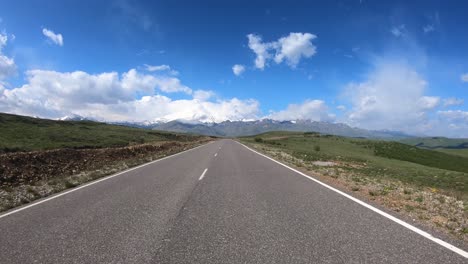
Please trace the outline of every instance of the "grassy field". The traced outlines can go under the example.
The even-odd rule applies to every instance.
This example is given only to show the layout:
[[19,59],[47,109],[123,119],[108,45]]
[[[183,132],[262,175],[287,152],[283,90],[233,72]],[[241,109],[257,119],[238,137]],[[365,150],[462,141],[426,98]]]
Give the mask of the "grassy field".
[[194,136],[141,129],[88,121],[58,121],[34,118],[0,113],[0,152],[9,152],[22,151],[41,150],[63,148],[90,148],[119,147],[165,140],[185,141],[192,140]]
[[307,162],[320,161],[335,161],[342,164],[348,164],[340,168],[346,171],[368,176],[377,179],[395,179],[416,186],[440,189],[454,194],[468,201],[468,157],[465,152],[460,151],[464,155],[454,155],[447,151],[445,152],[422,149],[396,142],[377,141],[362,139],[356,139],[312,133],[295,133],[273,132],[263,134],[253,137],[242,138],[243,141],[280,149],[293,156]]
[[454,155],[460,156],[468,158],[468,148],[466,149],[448,149],[440,148],[438,149],[434,149],[436,150],[445,153],[449,154]]
[[432,149],[438,149],[442,148],[453,149],[468,149],[468,139],[464,138],[456,138],[434,137],[417,137],[415,138],[409,138],[400,140],[399,142],[406,144],[423,148]]

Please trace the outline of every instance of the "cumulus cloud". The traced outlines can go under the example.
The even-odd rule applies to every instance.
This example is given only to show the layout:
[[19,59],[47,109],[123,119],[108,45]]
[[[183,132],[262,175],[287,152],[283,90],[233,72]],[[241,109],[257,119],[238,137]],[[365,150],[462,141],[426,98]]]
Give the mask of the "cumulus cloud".
[[443,100],[443,105],[446,107],[451,106],[455,106],[464,104],[464,100],[459,98],[451,97],[449,98],[447,98]]
[[245,71],[245,67],[243,65],[235,64],[232,68],[233,73],[237,76],[239,76]]
[[272,42],[263,42],[261,37],[259,35],[251,34],[247,35],[249,48],[256,54],[255,63],[256,68],[264,70],[268,60],[273,59],[278,64],[282,63],[284,60],[290,67],[295,68],[299,63],[302,58],[309,58],[316,53],[316,47],[311,41],[316,38],[316,35],[309,33],[295,33],[291,32],[288,36],[284,37]]
[[462,74],[460,77],[462,82],[468,82],[468,73],[464,73],[466,74]]
[[276,54],[274,59],[276,63],[280,64],[284,60],[292,67],[296,67],[302,57],[308,58],[312,56],[316,53],[316,48],[311,41],[317,37],[313,34],[307,33],[290,33],[289,36],[280,38],[275,45],[277,49]]
[[60,46],[63,46],[63,38],[62,34],[57,34],[53,32],[53,31],[46,28],[43,28],[42,32],[44,36],[45,36],[54,43]]
[[346,95],[351,101],[352,107],[347,117],[351,124],[365,128],[372,129],[387,129],[400,130],[408,132],[421,132],[416,129],[422,129],[427,120],[427,113],[438,106],[441,98],[425,95],[427,83],[419,74],[406,64],[401,62],[381,61],[375,65],[375,69],[369,73],[366,81],[359,83],[351,83],[346,86]]
[[335,116],[329,113],[328,108],[325,102],[321,100],[307,100],[301,104],[292,104],[288,105],[286,109],[277,112],[273,112],[266,118],[283,121],[288,120],[301,120],[324,121],[334,121]]
[[0,33],[0,88],[3,84],[3,80],[4,80],[9,77],[14,75],[16,72],[16,65],[13,59],[8,57],[7,56],[3,54],[3,49],[7,44],[8,40],[8,36],[5,34]]
[[144,96],[140,99],[124,102],[117,104],[107,104],[93,105],[86,109],[76,111],[75,113],[85,117],[91,114],[101,120],[116,121],[166,121],[177,120],[191,122],[221,122],[227,120],[241,120],[247,118],[257,118],[259,103],[253,99],[246,100],[242,100],[235,98],[224,100],[211,101],[196,99],[186,99],[174,100],[166,96],[160,95],[153,95],[149,96]]
[[[114,72],[91,74],[79,71],[71,72],[62,72],[39,70],[26,71],[27,83],[20,87],[12,89],[0,89],[0,112],[5,112],[49,118],[59,118],[65,116],[76,115],[95,118],[104,121],[127,121],[186,120],[208,122],[220,122],[226,120],[239,120],[247,118],[256,118],[259,111],[259,103],[253,99],[243,100],[235,98],[210,101],[214,94],[212,91],[198,90],[194,91],[181,83],[178,79],[166,76],[156,76],[139,72],[133,68],[121,74]],[[161,91],[166,92],[182,92],[193,95],[191,99],[174,100],[158,93]]]
[[204,101],[209,99],[216,95],[215,94],[213,91],[207,90],[197,90],[193,92],[193,98],[199,100]]
[[154,78],[155,84],[161,91],[170,93],[177,92],[183,92],[188,94],[192,94],[192,90],[188,87],[182,84],[180,80],[176,78],[172,77],[162,77],[160,78]]
[[272,56],[269,52],[268,50],[271,49],[271,44],[267,43],[262,43],[262,39],[260,36],[253,34],[249,34],[248,36],[247,34],[248,40],[248,45],[251,50],[256,54],[255,63],[256,68],[261,69],[263,70],[265,66],[267,60]]

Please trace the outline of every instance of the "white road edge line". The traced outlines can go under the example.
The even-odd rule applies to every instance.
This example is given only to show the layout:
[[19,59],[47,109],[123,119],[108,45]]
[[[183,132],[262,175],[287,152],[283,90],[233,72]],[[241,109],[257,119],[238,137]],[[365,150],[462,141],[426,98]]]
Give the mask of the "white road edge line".
[[209,168],[205,168],[205,169],[199,178],[199,181],[203,179],[208,169]]
[[325,187],[353,201],[383,216],[422,236],[450,250],[468,259],[468,252],[465,251],[438,238],[437,238],[426,232],[397,218],[377,208],[358,199],[347,194],[324,183],[318,180],[284,164],[270,157],[256,151],[252,149],[237,141],[236,142],[249,150],[289,169]]
[[65,191],[44,199],[32,203],[28,205],[6,213],[0,215],[0,219],[13,214],[24,210],[43,203],[57,198],[76,191],[81,189],[95,184],[115,177],[123,174],[140,168],[160,161],[174,157],[179,155],[199,148],[207,145],[214,142],[213,141],[181,152],[168,156],[146,163],[135,167],[133,167],[118,173],[104,177],[69,190]]
[[219,154],[217,153],[215,153],[214,156],[215,157]]

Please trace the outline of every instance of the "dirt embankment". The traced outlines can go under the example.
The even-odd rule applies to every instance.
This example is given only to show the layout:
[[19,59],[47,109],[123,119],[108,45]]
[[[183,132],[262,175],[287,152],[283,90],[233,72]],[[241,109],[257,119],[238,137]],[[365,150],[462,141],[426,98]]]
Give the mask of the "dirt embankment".
[[89,149],[63,149],[17,153],[0,154],[0,211],[11,208],[89,181],[147,162],[185,150],[210,141],[210,138],[204,138],[196,141],[186,142],[160,142],[152,144],[146,144],[115,148]]
[[135,159],[147,157],[148,155],[160,153],[172,153],[190,146],[192,144],[174,142],[162,143],[164,144],[152,145],[150,144],[116,148],[92,149],[83,149],[79,150],[73,149],[63,149],[44,151],[40,151],[21,153],[10,153],[0,155],[0,186],[17,186],[23,184],[30,184],[42,180],[47,180],[58,176],[71,175],[81,171],[97,169],[103,165],[129,159]]

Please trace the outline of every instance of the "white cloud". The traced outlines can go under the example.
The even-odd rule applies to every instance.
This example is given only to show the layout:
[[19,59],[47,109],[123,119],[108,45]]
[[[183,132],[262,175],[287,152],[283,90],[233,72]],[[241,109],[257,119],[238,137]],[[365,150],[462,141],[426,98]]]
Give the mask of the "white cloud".
[[441,23],[440,19],[439,14],[438,12],[433,13],[435,14],[426,15],[427,23],[423,28],[423,32],[426,34],[434,31],[438,28],[440,27]]
[[152,31],[150,30],[156,31],[158,30],[158,26],[153,20],[151,16],[144,7],[137,3],[133,1],[123,0],[118,1],[114,1],[112,5],[115,9],[116,13],[114,19],[117,19],[118,25],[119,26],[126,28],[131,25],[136,26],[142,29],[147,32]]
[[0,88],[3,84],[3,80],[4,80],[9,77],[14,75],[16,72],[16,65],[13,59],[8,57],[4,55],[2,51],[5,46],[6,46],[8,41],[8,37],[7,34],[4,34],[0,33]]
[[8,77],[13,76],[16,72],[16,66],[13,59],[11,58],[9,58],[0,53],[0,84],[3,82],[1,81],[5,79]]
[[271,58],[271,54],[267,51],[271,48],[269,43],[262,43],[262,40],[260,36],[253,34],[249,34],[248,36],[247,34],[248,40],[248,45],[251,50],[256,54],[255,64],[256,68],[261,69],[263,70],[265,66],[266,61],[270,58]]
[[292,104],[288,105],[286,109],[277,112],[273,112],[266,117],[276,120],[284,121],[285,120],[301,120],[324,121],[332,121],[336,117],[328,112],[328,108],[325,102],[321,100],[307,100],[301,104]]
[[430,127],[431,135],[441,135],[449,137],[461,137],[468,138],[468,112],[459,110],[451,110],[447,111],[438,111],[435,119],[430,123]]
[[199,100],[204,101],[209,99],[216,95],[215,94],[213,91],[207,90],[197,90],[193,92],[193,98]]
[[425,33],[429,33],[435,30],[434,26],[430,24],[427,25],[423,27],[423,32]]
[[178,75],[179,73],[179,72],[173,69],[168,65],[155,65],[157,66],[152,65],[144,64],[146,70],[150,72],[166,72],[172,75]]
[[4,34],[0,33],[0,51],[2,50],[4,46],[6,46],[8,39],[8,38],[7,34]]
[[316,48],[311,41],[317,37],[313,34],[307,33],[290,33],[289,36],[280,38],[274,45],[277,49],[276,54],[274,59],[276,63],[280,63],[284,60],[286,60],[287,64],[292,67],[296,67],[302,57],[308,58],[312,56],[316,53]]
[[459,110],[450,110],[446,111],[438,111],[437,114],[447,119],[451,122],[463,123],[466,125],[468,125],[468,112]]
[[346,110],[346,106],[342,105],[340,105],[336,107],[337,109],[341,111],[345,111]]
[[243,65],[235,64],[232,68],[233,73],[237,76],[239,76],[245,71],[245,67]]
[[63,38],[62,34],[57,34],[53,32],[53,31],[46,28],[43,28],[42,31],[43,35],[47,37],[49,39],[54,43],[60,46],[63,46]]
[[397,37],[404,36],[404,35],[406,32],[406,28],[404,24],[401,25],[392,27],[390,31],[395,37]]
[[155,66],[146,64],[143,66],[145,66],[147,71],[153,72],[158,71],[166,71],[171,69],[169,65],[161,65]]
[[359,83],[351,83],[347,85],[346,95],[351,101],[352,107],[347,117],[349,122],[354,125],[369,129],[385,129],[400,130],[408,132],[420,132],[424,129],[424,125],[427,121],[427,113],[439,105],[440,101],[439,97],[426,96],[425,94],[427,83],[421,76],[405,63],[383,60],[376,64],[374,70],[369,73],[366,81]]
[[[262,42],[262,38],[258,35],[252,34],[247,35],[249,42],[248,44],[250,49],[256,54],[255,64],[256,68],[263,70],[270,59],[274,59],[277,64],[281,64],[284,60],[290,67],[295,68],[302,58],[309,58],[316,53],[316,46],[312,44],[312,40],[316,38],[316,35],[309,33],[295,33],[291,32],[288,36],[284,37],[272,42]],[[274,56],[270,51],[275,53]]]
[[176,92],[183,92],[188,94],[192,94],[192,90],[188,87],[182,84],[180,80],[176,78],[172,77],[163,77],[159,78],[155,78],[155,83],[156,85],[161,91],[169,93]]
[[452,106],[460,105],[464,104],[464,100],[459,98],[451,97],[449,98],[447,98],[443,100],[443,104],[445,107]]
[[[120,74],[113,72],[94,74],[78,71],[65,73],[53,71],[35,70],[27,72],[27,83],[20,87],[12,89],[0,89],[0,112],[5,112],[49,118],[56,118],[75,115],[94,118],[105,121],[147,121],[180,119],[194,121],[213,122],[220,122],[226,120],[236,120],[257,118],[259,110],[259,103],[253,99],[243,100],[234,98],[223,100],[208,101],[215,95],[212,91],[198,90],[194,91],[181,83],[178,79],[166,76],[155,76],[141,73],[133,68],[127,72]],[[191,99],[174,100],[167,96],[161,95],[157,91],[172,92],[184,92],[194,95]]]
[[462,74],[461,77],[460,76],[462,82],[468,82],[468,73],[464,73],[466,74]]
[[152,118],[147,113],[148,109],[154,108],[158,104],[159,116],[155,120],[183,120],[190,121],[213,122],[221,122],[227,120],[258,119],[259,103],[255,100],[241,100],[234,98],[226,100],[220,100],[215,102],[200,100],[170,100],[168,97],[154,96],[152,97],[145,97],[134,103],[137,105],[137,112],[148,119]]
[[429,110],[433,109],[438,106],[440,102],[440,98],[439,97],[429,96],[423,96],[418,100],[417,104],[424,110]]

